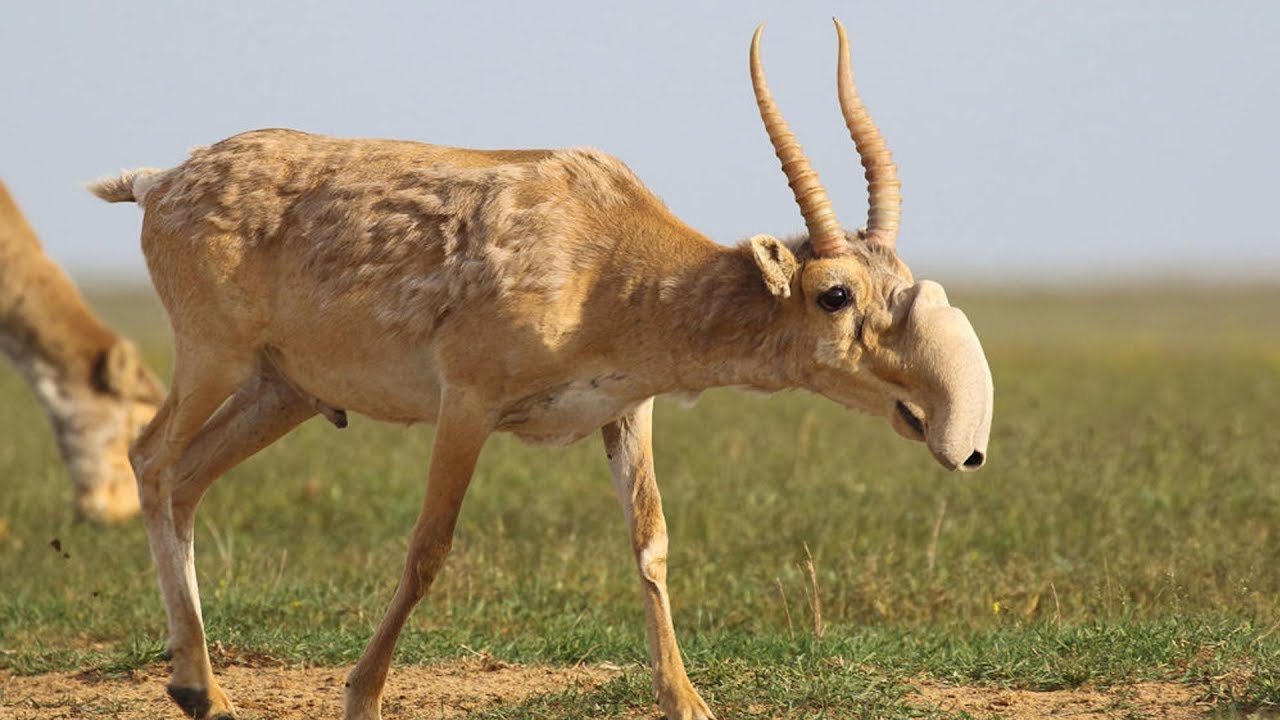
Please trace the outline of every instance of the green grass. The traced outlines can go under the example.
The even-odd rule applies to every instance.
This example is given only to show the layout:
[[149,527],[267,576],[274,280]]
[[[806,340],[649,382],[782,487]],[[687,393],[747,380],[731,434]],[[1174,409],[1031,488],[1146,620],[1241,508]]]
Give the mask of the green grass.
[[[987,468],[975,475],[947,475],[920,445],[903,442],[883,424],[800,392],[764,397],[712,391],[691,411],[660,401],[656,416],[657,466],[671,533],[670,585],[676,623],[696,686],[729,717],[906,717],[924,714],[901,703],[912,677],[1048,689],[1156,678],[1191,683],[1225,712],[1280,706],[1280,288],[1100,291],[1075,295],[1033,291],[952,293],[982,336],[996,380],[997,405]],[[588,693],[550,696],[478,717],[595,717],[650,708],[640,600],[626,534],[598,439],[563,449],[526,448],[510,437],[495,437],[486,448],[465,506],[450,561],[402,636],[397,662],[414,663],[486,650],[511,662],[613,662],[628,668],[619,679]],[[210,640],[287,661],[353,663],[391,597],[420,500],[432,430],[384,426],[356,417],[347,431],[313,420],[216,484],[201,510],[196,544]],[[139,523],[106,530],[70,521],[70,488],[36,404],[13,372],[0,376],[0,610],[0,666],[22,674],[69,668],[127,669],[160,657],[164,616]],[[140,342],[157,368],[169,367],[163,317],[147,295],[97,294],[94,305]],[[826,636],[813,637],[804,546],[813,552]],[[48,547],[56,537],[69,558]]]

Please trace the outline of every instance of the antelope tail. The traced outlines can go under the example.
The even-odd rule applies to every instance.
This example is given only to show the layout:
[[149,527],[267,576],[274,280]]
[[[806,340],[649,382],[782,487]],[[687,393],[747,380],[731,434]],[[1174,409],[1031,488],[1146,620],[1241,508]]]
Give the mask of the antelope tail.
[[107,177],[91,182],[86,186],[89,191],[106,202],[135,202],[140,205],[144,205],[147,193],[163,175],[165,171],[153,168],[141,168],[122,172],[118,176]]

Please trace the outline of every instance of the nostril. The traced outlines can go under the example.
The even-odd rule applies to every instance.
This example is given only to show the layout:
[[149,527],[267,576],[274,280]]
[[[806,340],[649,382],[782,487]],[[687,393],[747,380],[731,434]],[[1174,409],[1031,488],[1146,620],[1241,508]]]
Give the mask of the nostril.
[[983,466],[985,459],[985,455],[980,451],[974,451],[963,463],[964,467],[970,469],[977,469]]
[[901,401],[896,401],[896,410],[905,423],[923,438],[925,428],[922,420]]

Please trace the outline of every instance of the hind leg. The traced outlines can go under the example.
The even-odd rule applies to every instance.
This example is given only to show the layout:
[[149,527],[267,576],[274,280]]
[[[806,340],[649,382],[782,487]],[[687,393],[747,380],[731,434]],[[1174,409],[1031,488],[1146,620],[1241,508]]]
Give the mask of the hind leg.
[[185,550],[186,574],[199,611],[200,607],[194,560],[194,514],[205,492],[218,478],[245,459],[271,444],[302,422],[316,414],[315,403],[295,390],[269,360],[262,358],[255,373],[205,425],[184,453],[175,470],[172,500],[174,531]]
[[193,718],[232,717],[235,709],[214,680],[209,663],[197,593],[187,569],[188,544],[178,537],[174,515],[173,496],[177,463],[211,415],[254,370],[254,356],[238,357],[211,346],[192,346],[179,342],[175,350],[175,364],[172,389],[154,420],[129,454],[138,479],[143,518],[166,610],[173,669],[169,693]]
[[[183,551],[184,573],[201,635],[195,643],[207,663],[207,646],[203,631],[201,608],[194,559],[194,514],[203,495],[216,479],[239,463],[267,446],[316,413],[313,403],[294,389],[267,359],[261,357],[257,370],[204,426],[182,455],[175,468],[171,499],[174,533]],[[205,684],[185,684],[177,678],[176,673],[169,686],[170,695],[190,714],[196,717],[231,713],[230,704],[219,708],[216,699],[220,692],[210,667],[187,675],[184,681],[192,677],[205,678]]]

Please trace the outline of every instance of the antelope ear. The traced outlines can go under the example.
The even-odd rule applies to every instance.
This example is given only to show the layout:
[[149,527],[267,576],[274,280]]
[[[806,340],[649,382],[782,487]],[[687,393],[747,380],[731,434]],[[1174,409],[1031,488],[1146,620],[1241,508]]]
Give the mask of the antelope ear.
[[774,237],[762,234],[754,236],[748,241],[754,261],[760,269],[765,286],[775,297],[788,298],[791,293],[791,282],[798,268],[798,263],[794,255],[784,244]]
[[132,342],[121,338],[104,353],[95,369],[95,381],[100,389],[122,399],[136,400],[158,404],[163,398],[163,387],[141,358],[139,352]]
[[132,394],[139,369],[139,363],[136,350],[128,340],[119,339],[100,357],[95,370],[95,381],[99,389],[119,398],[127,398]]

